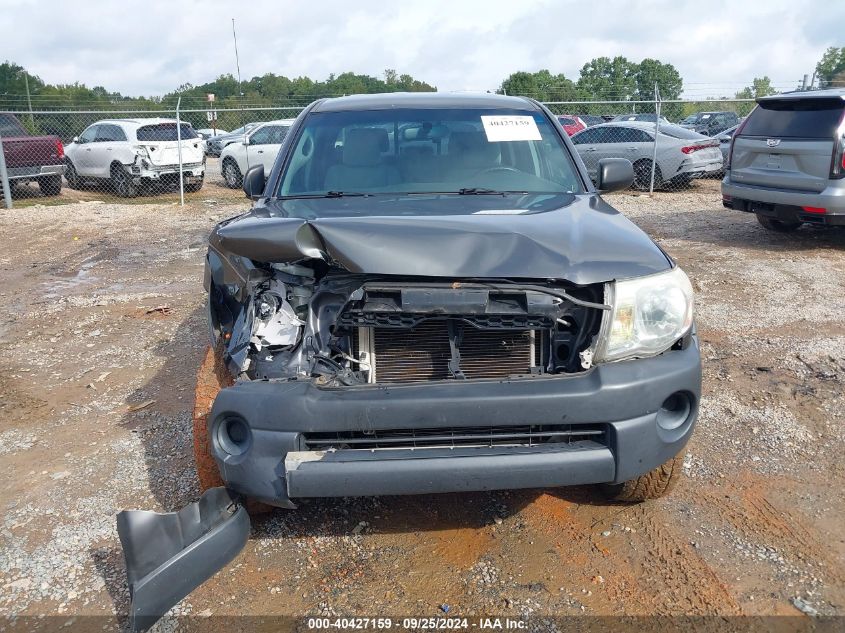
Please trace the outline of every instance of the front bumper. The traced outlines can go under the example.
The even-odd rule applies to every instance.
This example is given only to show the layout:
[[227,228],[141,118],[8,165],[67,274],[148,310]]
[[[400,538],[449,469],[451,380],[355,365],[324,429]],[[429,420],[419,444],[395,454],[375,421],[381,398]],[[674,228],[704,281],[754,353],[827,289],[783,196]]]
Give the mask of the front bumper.
[[[657,357],[596,366],[584,375],[506,380],[452,381],[398,385],[379,385],[324,389],[306,380],[283,382],[259,381],[241,383],[219,392],[208,419],[211,449],[226,485],[237,492],[280,507],[295,507],[292,498],[427,493],[555,486],[627,481],[654,468],[681,452],[691,434],[697,417],[701,379],[700,358],[697,339],[693,336],[685,350],[674,350]],[[587,442],[516,446],[316,451],[304,450],[304,433],[399,429],[558,424],[574,425],[605,424],[605,443]],[[221,424],[238,417],[250,427],[249,447],[241,455],[230,454],[219,440]],[[680,392],[688,396],[691,406],[683,420],[666,426],[661,407],[669,396]]]
[[[821,192],[794,191],[733,183],[729,174],[722,180],[721,189],[723,200],[723,206],[730,209],[758,214],[785,221],[801,221],[831,225],[845,225],[845,183],[839,180],[839,186],[830,186]],[[807,213],[805,208],[824,209],[824,213]]]
[[45,176],[60,176],[65,173],[65,164],[57,164],[55,165],[32,166],[22,167],[12,167],[7,169],[8,178],[11,180],[24,179],[33,179]]

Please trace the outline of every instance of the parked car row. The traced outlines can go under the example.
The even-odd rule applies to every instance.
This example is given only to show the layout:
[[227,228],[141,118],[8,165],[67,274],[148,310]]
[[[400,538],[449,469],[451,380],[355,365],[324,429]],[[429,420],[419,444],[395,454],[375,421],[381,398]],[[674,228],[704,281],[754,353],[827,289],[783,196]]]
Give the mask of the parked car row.
[[0,127],[9,178],[14,183],[37,182],[44,195],[58,195],[62,189],[63,177],[70,189],[106,185],[121,197],[132,197],[146,192],[156,185],[171,188],[178,185],[181,164],[185,192],[197,192],[204,183],[206,156],[220,156],[222,176],[230,188],[240,188],[245,173],[253,166],[261,163],[268,174],[283,141],[294,119],[250,123],[231,132],[209,128],[196,130],[187,122],[177,123],[175,119],[148,118],[104,119],[89,125],[65,147],[58,136],[31,136],[13,114],[0,114]]
[[[708,111],[706,112],[698,112],[688,116],[679,122],[678,125],[704,135],[714,137],[739,124],[742,118],[736,113],[729,111]],[[635,121],[657,123],[657,117],[656,113],[633,113],[629,114],[607,115],[602,116],[564,114],[556,116],[570,136],[586,128],[610,122],[631,122]],[[666,117],[660,116],[660,126],[673,124]]]

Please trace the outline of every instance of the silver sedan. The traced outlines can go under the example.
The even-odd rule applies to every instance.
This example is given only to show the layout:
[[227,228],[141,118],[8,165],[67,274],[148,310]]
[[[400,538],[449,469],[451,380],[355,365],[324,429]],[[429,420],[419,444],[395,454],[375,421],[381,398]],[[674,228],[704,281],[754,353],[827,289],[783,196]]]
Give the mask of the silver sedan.
[[[588,128],[570,137],[591,176],[595,180],[599,161],[604,158],[618,157],[630,160],[634,166],[635,176],[634,187],[641,190],[649,188],[650,184],[656,127],[654,123],[634,121],[608,123]],[[672,124],[661,124],[657,136],[655,187],[680,187],[688,185],[692,179],[719,172],[723,167],[723,160],[718,141]]]

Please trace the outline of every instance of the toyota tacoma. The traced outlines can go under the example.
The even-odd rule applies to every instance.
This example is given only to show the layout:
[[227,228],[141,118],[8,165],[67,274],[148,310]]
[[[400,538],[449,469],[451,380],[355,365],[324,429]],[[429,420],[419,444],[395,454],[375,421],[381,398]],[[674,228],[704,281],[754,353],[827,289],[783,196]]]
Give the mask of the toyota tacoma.
[[694,429],[700,397],[700,356],[693,321],[693,292],[687,276],[648,236],[601,198],[600,192],[628,188],[634,176],[630,161],[607,158],[598,164],[595,187],[560,122],[537,101],[497,95],[435,94],[354,95],[314,102],[294,122],[267,177],[261,164],[245,173],[243,188],[256,203],[250,211],[221,223],[211,233],[205,267],[211,345],[200,371],[194,415],[194,449],[203,498],[177,514],[122,513],[119,519],[136,617],[156,615],[236,555],[248,536],[250,504],[291,508],[306,497],[410,494],[595,484],[616,500],[641,501],[665,494],[678,479],[684,448]]

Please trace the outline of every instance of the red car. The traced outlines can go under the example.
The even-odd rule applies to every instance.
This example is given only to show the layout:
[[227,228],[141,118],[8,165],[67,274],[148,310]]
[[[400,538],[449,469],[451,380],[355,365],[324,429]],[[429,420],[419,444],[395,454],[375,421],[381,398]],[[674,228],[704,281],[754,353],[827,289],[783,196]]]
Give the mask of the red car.
[[558,115],[557,118],[569,136],[571,136],[580,131],[588,127],[584,121],[580,117],[572,115]]

